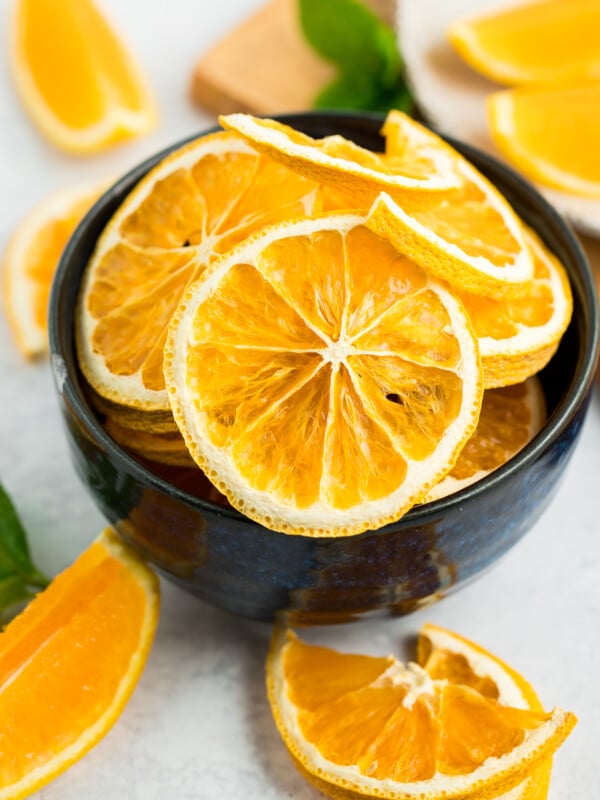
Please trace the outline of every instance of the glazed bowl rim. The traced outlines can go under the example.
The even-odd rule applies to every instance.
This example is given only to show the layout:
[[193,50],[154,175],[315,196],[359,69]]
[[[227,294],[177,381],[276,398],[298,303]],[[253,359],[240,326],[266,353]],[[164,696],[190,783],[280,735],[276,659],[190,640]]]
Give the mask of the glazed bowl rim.
[[[443,135],[444,139],[471,160],[473,156],[518,188],[520,200],[531,200],[547,224],[559,231],[578,269],[579,296],[587,311],[585,347],[579,349],[573,377],[568,389],[540,430],[529,443],[506,463],[472,484],[440,499],[413,507],[398,520],[375,530],[368,530],[355,536],[386,532],[399,525],[406,527],[421,524],[469,501],[472,497],[492,491],[495,486],[536,461],[543,452],[568,429],[591,389],[598,359],[600,336],[600,323],[595,284],[588,261],[571,227],[537,190],[511,168],[480,149],[451,137]],[[106,433],[86,399],[82,387],[82,378],[77,367],[73,331],[71,335],[72,361],[76,373],[71,375],[61,342],[61,321],[58,312],[62,294],[68,289],[65,276],[78,252],[81,240],[86,238],[88,229],[100,212],[125,190],[129,193],[146,173],[170,153],[199,138],[221,130],[220,126],[212,126],[166,147],[146,158],[124,174],[101,195],[75,229],[60,258],[51,289],[48,320],[50,350],[53,373],[58,392],[64,396],[73,412],[100,446],[120,461],[125,471],[137,480],[189,505],[219,515],[259,525],[235,509],[211,502],[179,488],[141,464]],[[274,116],[277,120],[289,124],[306,118],[320,119],[333,126],[336,120],[352,122],[363,121],[369,125],[382,124],[386,115],[370,112],[333,111],[308,111]],[[83,272],[83,266],[79,272],[78,289]],[[572,287],[575,279],[569,272]]]

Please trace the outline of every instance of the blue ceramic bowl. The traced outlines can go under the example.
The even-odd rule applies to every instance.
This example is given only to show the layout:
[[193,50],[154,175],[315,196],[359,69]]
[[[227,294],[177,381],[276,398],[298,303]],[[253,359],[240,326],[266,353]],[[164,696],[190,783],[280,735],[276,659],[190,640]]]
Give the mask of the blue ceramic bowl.
[[[207,602],[239,615],[268,620],[278,611],[289,611],[294,622],[328,622],[353,619],[374,609],[401,615],[447,594],[482,572],[519,540],[539,517],[557,488],[578,437],[588,404],[598,350],[598,315],[592,277],[581,248],[565,223],[533,188],[497,161],[469,146],[450,141],[501,190],[528,224],[534,228],[567,267],[574,295],[574,317],[554,358],[541,374],[549,415],[543,429],[517,456],[485,479],[447,498],[413,509],[397,522],[375,531],[340,539],[317,539],[272,532],[236,512],[186,491],[185,476],[166,473],[134,459],[108,436],[88,399],[74,348],[74,310],[81,277],[99,234],[115,210],[141,177],[170,151],[162,151],[125,176],[99,200],[74,233],[62,257],[53,287],[49,320],[51,349],[59,398],[72,457],[78,475],[109,522],[163,574]],[[382,150],[381,116],[364,114],[310,113],[281,118],[316,138],[337,132],[373,150]]]

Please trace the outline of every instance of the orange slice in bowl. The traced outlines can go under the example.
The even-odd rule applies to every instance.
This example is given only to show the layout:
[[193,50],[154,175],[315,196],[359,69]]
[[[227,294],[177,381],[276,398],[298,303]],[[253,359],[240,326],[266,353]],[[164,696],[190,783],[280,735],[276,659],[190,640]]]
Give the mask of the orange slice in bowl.
[[555,352],[572,316],[572,294],[567,274],[563,266],[532,229],[524,228],[524,237],[534,264],[534,276],[522,297],[511,300],[495,300],[457,290],[457,294],[465,305],[478,338],[484,373],[484,384],[486,388],[498,387],[518,383],[540,371],[549,361]]
[[[432,133],[428,134],[438,142],[438,147],[453,156],[455,170],[462,180],[460,188],[437,198],[432,195],[427,205],[411,207],[406,206],[385,192],[376,199],[369,213],[367,224],[370,229],[387,238],[399,249],[427,270],[462,290],[497,298],[519,296],[524,290],[524,284],[533,278],[533,263],[523,237],[521,222],[507,201],[479,171],[457,152]],[[390,112],[383,129],[386,140],[386,155],[392,157],[404,151],[406,116],[399,112]]]
[[404,129],[403,148],[391,159],[361,147],[339,135],[316,139],[274,120],[257,118],[247,114],[236,113],[219,117],[219,121],[227,129],[234,131],[248,141],[252,146],[306,177],[338,190],[353,192],[372,201],[379,191],[386,191],[416,201],[427,201],[432,192],[441,192],[458,186],[460,182],[453,168],[453,160],[445,150],[436,146],[432,138],[423,127],[408,118]]
[[8,244],[3,263],[3,288],[5,310],[16,342],[23,355],[29,358],[35,358],[46,354],[48,350],[47,313],[51,285],[61,253],[74,229],[106,186],[80,187],[60,191],[49,196],[28,214],[15,230]]
[[445,478],[431,490],[423,502],[428,502],[451,494],[479,480],[505,463],[524,447],[540,429],[545,419],[545,399],[539,378],[534,376],[522,383],[485,391],[477,428],[462,450],[455,465]]
[[173,413],[194,459],[236,508],[267,527],[284,532],[320,536],[350,535],[397,519],[452,467],[463,445],[476,426],[482,396],[482,378],[477,347],[467,315],[453,295],[385,241],[366,229],[360,216],[334,214],[269,227],[214,262],[188,291],[172,322],[165,352],[165,372]]
[[[387,798],[391,800],[467,800],[495,797],[518,786],[546,763],[548,758],[562,743],[577,722],[574,715],[559,708],[547,713],[529,703],[514,676],[482,651],[480,656],[475,647],[458,649],[455,636],[449,651],[436,653],[441,657],[421,664],[403,664],[393,656],[379,657],[345,653],[307,644],[290,631],[276,627],[267,663],[267,691],[276,725],[297,766],[308,779],[329,796],[355,800],[362,798]],[[498,689],[505,690],[502,700]]]
[[211,260],[264,225],[313,212],[317,199],[317,186],[256,152],[232,133],[219,133],[200,138],[172,154],[146,175],[125,200],[103,232],[84,275],[78,304],[76,337],[80,367],[96,393],[120,405],[147,410],[169,410],[163,375],[163,348],[170,319],[188,285],[199,276]]

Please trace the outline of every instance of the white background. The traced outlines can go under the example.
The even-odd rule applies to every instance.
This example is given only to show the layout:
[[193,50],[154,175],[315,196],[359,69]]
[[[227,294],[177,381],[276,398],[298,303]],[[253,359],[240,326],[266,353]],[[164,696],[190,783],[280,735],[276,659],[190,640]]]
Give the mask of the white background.
[[[36,796],[45,800],[101,800],[108,798],[133,800],[219,798],[316,800],[320,795],[296,774],[272,723],[263,685],[263,668],[270,627],[235,619],[164,583],[164,601],[155,646],[136,692],[116,726],[90,754]],[[533,530],[482,578],[437,605],[409,617],[391,621],[365,622],[328,631],[333,644],[379,654],[394,652],[405,655],[404,644],[426,620],[455,629],[501,656],[532,681],[546,707],[558,704],[579,714],[579,725],[556,757],[550,799],[598,798],[597,760],[600,737],[600,522],[600,405],[595,395],[581,441],[557,495]],[[13,92],[6,62],[8,0],[0,0],[1,63],[0,68],[0,248],[4,248],[12,228],[29,209],[52,190],[115,176],[163,146],[214,123],[212,118],[193,107],[188,100],[189,78],[196,58],[259,4],[258,0],[127,0],[103,0],[103,5],[136,51],[157,97],[162,122],[152,135],[102,155],[80,159],[57,152],[41,138],[25,116]],[[100,531],[104,523],[73,472],[66,451],[48,364],[25,364],[15,350],[4,320],[0,317],[0,478],[15,500],[28,531],[36,562],[51,575],[66,566]]]

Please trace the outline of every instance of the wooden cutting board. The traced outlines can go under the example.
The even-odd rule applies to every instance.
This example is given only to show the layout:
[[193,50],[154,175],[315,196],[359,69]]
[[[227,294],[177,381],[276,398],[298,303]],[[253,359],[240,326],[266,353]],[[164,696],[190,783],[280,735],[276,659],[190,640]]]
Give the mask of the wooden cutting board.
[[[316,54],[302,37],[297,17],[297,0],[272,0],[204,55],[195,67],[191,83],[191,96],[193,101],[205,109],[217,114],[241,111],[257,114],[270,114],[304,110],[311,107],[314,98],[321,88],[335,76],[335,68]],[[394,0],[363,0],[388,23],[392,21]]]

